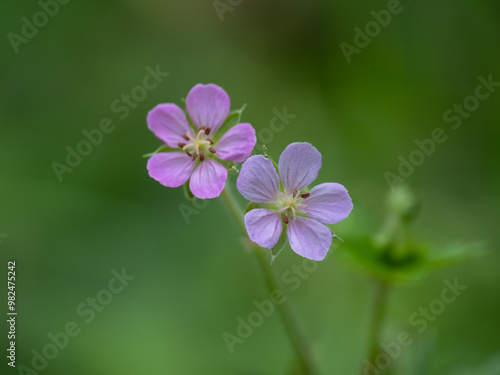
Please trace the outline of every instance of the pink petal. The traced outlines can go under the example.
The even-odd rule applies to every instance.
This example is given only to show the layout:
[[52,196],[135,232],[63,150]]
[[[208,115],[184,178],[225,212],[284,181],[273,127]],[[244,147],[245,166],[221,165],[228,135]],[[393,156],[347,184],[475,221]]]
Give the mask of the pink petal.
[[246,214],[244,218],[246,228],[250,239],[262,247],[270,249],[276,245],[281,235],[282,229],[281,217],[277,212],[266,209],[253,209]]
[[150,176],[161,183],[163,185],[169,187],[177,187],[182,185],[188,180],[195,165],[195,164],[187,154],[179,152],[173,152],[169,153],[159,153],[154,155],[148,160],[147,167]]
[[219,159],[237,162],[242,162],[250,156],[256,143],[256,135],[255,130],[249,123],[241,123],[233,127],[222,136],[215,146],[216,150],[216,155]]
[[315,180],[321,167],[321,155],[318,150],[308,143],[291,143],[282,153],[279,160],[279,173],[286,193],[290,195],[293,189],[301,190]]
[[236,184],[238,190],[247,200],[258,203],[264,203],[277,202],[280,184],[278,175],[272,161],[261,155],[254,155],[247,159],[242,166]]
[[228,172],[227,169],[220,164],[213,160],[207,159],[198,165],[192,174],[189,185],[191,191],[197,198],[204,199],[214,198],[219,196],[224,188]]
[[159,104],[148,113],[147,120],[148,127],[155,135],[158,138],[170,147],[178,147],[177,144],[186,142],[181,136],[187,133],[194,134],[186,118],[184,111],[174,104]]
[[318,261],[324,259],[332,243],[332,232],[324,225],[315,220],[303,217],[295,217],[288,222],[287,233],[291,248],[298,254],[309,259]]
[[223,123],[229,114],[230,108],[230,98],[224,90],[215,84],[209,84],[205,85],[201,84],[197,84],[189,92],[186,99],[186,109],[193,123],[198,129],[202,126],[205,126],[211,128],[210,134],[214,134]]
[[305,198],[302,203],[306,205],[306,208],[302,210],[310,217],[326,224],[335,224],[347,218],[353,207],[351,199],[345,187],[337,183],[323,183],[310,190],[309,197]]

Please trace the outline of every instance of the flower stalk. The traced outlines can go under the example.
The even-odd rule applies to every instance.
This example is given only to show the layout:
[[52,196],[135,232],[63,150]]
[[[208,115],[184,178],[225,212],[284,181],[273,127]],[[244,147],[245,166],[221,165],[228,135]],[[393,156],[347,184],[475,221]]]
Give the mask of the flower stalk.
[[[380,352],[381,333],[387,305],[389,286],[388,282],[378,277],[374,279],[374,287],[375,291],[373,307],[371,316],[372,316],[371,326],[369,331],[368,348],[369,353],[368,357],[371,364],[375,364]],[[363,370],[360,374],[364,374]]]
[[[301,373],[305,375],[311,375],[315,373],[309,349],[295,317],[292,311],[288,299],[285,299],[283,303],[277,304],[277,309],[295,353]],[[269,293],[273,293],[276,290],[281,290],[278,285],[276,278],[272,272],[271,267],[261,247],[249,240],[250,251],[255,255],[261,268]],[[225,203],[236,222],[243,235],[247,238],[247,234],[243,218],[243,211],[234,197],[229,186],[227,184],[221,195]]]

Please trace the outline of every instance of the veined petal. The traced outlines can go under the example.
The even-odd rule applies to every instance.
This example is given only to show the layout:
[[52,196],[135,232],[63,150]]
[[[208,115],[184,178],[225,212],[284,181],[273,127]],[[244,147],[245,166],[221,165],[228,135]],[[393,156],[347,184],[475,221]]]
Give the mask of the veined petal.
[[219,159],[226,160],[230,160],[236,162],[242,162],[250,156],[256,143],[256,135],[255,130],[250,123],[242,123],[233,127],[221,137],[215,146],[216,150],[216,155]]
[[345,187],[337,183],[325,183],[318,185],[309,191],[310,196],[303,200],[303,204],[305,204],[306,208],[301,210],[310,217],[326,224],[335,224],[347,218],[353,207],[352,201]]
[[150,176],[165,186],[170,187],[177,187],[182,185],[188,180],[195,165],[191,158],[187,154],[179,152],[171,152],[169,153],[159,153],[154,155],[148,160],[147,167]]
[[288,222],[287,229],[287,233],[290,245],[293,251],[304,257],[312,260],[319,261],[324,259],[332,243],[332,233],[326,226],[313,219],[302,217],[295,217]]
[[244,218],[246,228],[250,239],[262,247],[270,249],[276,245],[281,235],[282,229],[281,217],[277,212],[266,209],[253,209],[246,214]]
[[292,143],[286,147],[280,156],[278,169],[283,186],[287,194],[291,194],[293,189],[301,190],[315,180],[321,167],[321,153],[309,143]]
[[219,196],[224,188],[228,172],[225,167],[213,160],[207,159],[200,163],[192,173],[189,185],[191,191],[197,198],[204,199],[214,198]]
[[190,126],[183,110],[174,104],[166,103],[168,104],[159,104],[148,113],[147,120],[148,128],[154,133],[156,137],[163,141],[168,147],[178,147],[177,144],[186,142],[181,136],[187,133],[194,134]]
[[191,89],[186,98],[186,109],[193,123],[198,129],[203,126],[209,127],[211,130],[210,134],[213,135],[223,123],[229,114],[230,108],[230,99],[226,92],[220,87],[214,84],[206,84],[208,85],[198,84]]
[[238,190],[247,200],[258,203],[264,203],[277,202],[280,184],[278,175],[272,161],[261,155],[254,155],[247,159],[243,164],[236,183],[236,186]]

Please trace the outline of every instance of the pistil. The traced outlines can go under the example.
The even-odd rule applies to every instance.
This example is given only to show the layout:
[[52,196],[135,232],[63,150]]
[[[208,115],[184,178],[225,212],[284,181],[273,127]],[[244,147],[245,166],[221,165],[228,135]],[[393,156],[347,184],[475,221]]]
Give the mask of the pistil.
[[[281,207],[276,211],[279,213],[289,211],[291,212],[293,218],[295,218],[297,215],[296,209],[301,209],[307,207],[302,201],[306,198],[310,196],[310,193],[306,193],[300,194],[300,191],[297,189],[292,189],[292,197],[286,195],[282,192],[279,193],[280,201],[279,206]],[[289,221],[289,217],[285,214],[283,216],[283,220],[287,225]]]
[[[187,133],[182,136],[189,143],[185,143],[179,142],[177,145],[191,157],[194,162],[199,155],[200,157],[200,161],[204,161],[205,157],[204,151],[207,145],[213,145],[214,143],[210,138],[206,137],[210,132],[210,128],[202,126],[199,130],[195,137],[189,133]],[[208,150],[213,153],[215,153],[215,148],[214,150],[211,146]]]

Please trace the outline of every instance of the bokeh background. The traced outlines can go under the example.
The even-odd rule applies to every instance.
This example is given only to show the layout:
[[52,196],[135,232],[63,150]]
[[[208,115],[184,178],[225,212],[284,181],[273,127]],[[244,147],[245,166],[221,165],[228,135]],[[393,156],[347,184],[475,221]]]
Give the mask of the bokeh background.
[[[74,320],[82,330],[40,373],[47,374],[286,374],[294,357],[276,313],[230,354],[221,334],[236,331],[238,316],[246,318],[254,309],[253,301],[268,298],[256,260],[243,249],[236,227],[219,199],[213,200],[185,223],[178,206],[187,203],[181,189],[167,189],[148,177],[143,156],[161,144],[147,129],[145,114],[158,103],[179,103],[195,83],[217,83],[231,95],[233,109],[248,104],[242,117],[259,131],[270,127],[274,108],[297,116],[266,140],[270,156],[277,158],[286,145],[294,141],[309,141],[323,153],[323,166],[317,182],[336,181],[348,187],[356,209],[335,231],[347,242],[381,226],[385,213],[386,171],[397,173],[399,154],[406,158],[416,147],[413,140],[428,138],[437,126],[446,130],[448,138],[407,180],[421,197],[422,211],[413,231],[420,241],[437,245],[454,241],[488,241],[488,255],[438,270],[414,286],[394,288],[390,297],[384,334],[389,342],[402,330],[414,331],[407,317],[440,295],[444,280],[457,278],[469,288],[415,340],[396,361],[398,367],[420,362],[419,374],[497,373],[500,352],[499,231],[499,92],[494,92],[456,131],[442,119],[445,111],[474,93],[480,75],[500,81],[500,5],[497,1],[427,0],[401,2],[403,10],[348,63],[339,46],[342,41],[353,45],[354,29],[372,20],[371,10],[387,9],[387,1],[266,1],[218,2],[229,7],[220,17],[211,1],[140,1],[136,0],[70,1],[15,53],[7,33],[22,35],[23,16],[30,20],[41,8],[37,1],[6,1],[1,4],[0,115],[1,216],[0,225],[1,311],[7,312],[6,295],[7,259],[17,261],[17,363],[30,367],[34,349],[40,351],[49,341],[48,334],[62,331],[67,323]],[[341,245],[294,292],[285,287],[323,374],[356,374],[364,358],[372,295],[369,280],[341,262]],[[67,145],[74,148],[84,138],[81,131],[94,129],[105,116],[117,127],[59,183],[51,163],[65,161]],[[123,269],[136,278],[87,324],[75,309],[107,286],[113,271]],[[142,83],[149,65],[170,75],[122,120],[110,104]],[[287,247],[273,267],[278,277],[303,261]],[[2,353],[1,374],[19,373],[9,368]],[[0,342],[7,345],[5,321]]]

